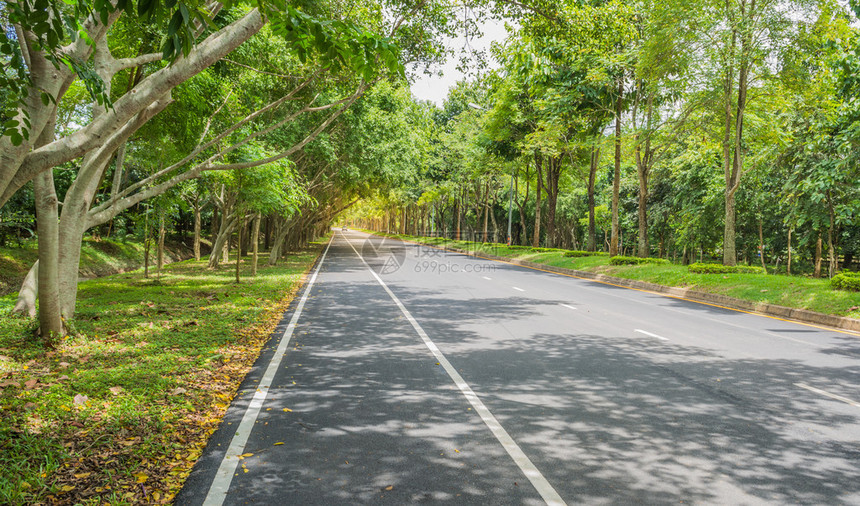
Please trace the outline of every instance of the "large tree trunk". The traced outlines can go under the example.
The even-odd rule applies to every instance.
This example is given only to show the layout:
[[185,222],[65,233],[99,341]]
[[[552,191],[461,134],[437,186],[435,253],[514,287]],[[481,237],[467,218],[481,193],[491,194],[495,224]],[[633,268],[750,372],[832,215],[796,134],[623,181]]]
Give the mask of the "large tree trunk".
[[36,307],[36,303],[38,296],[38,266],[39,264],[38,259],[31,268],[26,276],[18,295],[16,303],[13,309],[13,313],[26,313],[30,318],[35,317],[37,313]]
[[[274,237],[268,263],[270,266],[274,266],[282,255],[283,250],[287,236],[290,230],[290,222],[282,218],[277,221],[275,228]],[[376,226],[377,230],[382,226]]]
[[619,214],[620,192],[621,147],[621,117],[623,89],[623,78],[619,77],[615,109],[615,142],[614,165],[613,186],[611,207],[611,233],[609,253],[610,257],[615,256],[619,254],[619,239],[620,223]]
[[216,268],[222,260],[226,263],[226,259],[222,258],[222,254],[229,245],[229,240],[232,235],[237,220],[235,216],[229,216],[225,211],[222,216],[219,232],[212,247],[212,252],[210,256],[208,268]]
[[40,332],[45,342],[50,343],[56,338],[65,335],[60,301],[58,264],[59,246],[58,200],[55,191],[52,171],[45,171],[37,176],[34,181],[37,213],[37,225],[39,233],[39,257],[38,282],[39,316]]

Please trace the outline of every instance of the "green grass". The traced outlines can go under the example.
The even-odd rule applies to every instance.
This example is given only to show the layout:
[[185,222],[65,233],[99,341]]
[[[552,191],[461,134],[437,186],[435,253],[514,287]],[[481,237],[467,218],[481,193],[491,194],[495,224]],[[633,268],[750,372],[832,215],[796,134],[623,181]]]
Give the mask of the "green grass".
[[[131,241],[95,240],[89,238],[84,240],[81,251],[80,274],[85,277],[97,277],[121,271],[137,269],[143,265],[144,249],[142,244]],[[28,271],[38,258],[37,241],[24,241],[20,247],[0,248],[0,295],[6,295],[17,291]],[[190,253],[183,245],[167,245],[168,262],[177,260]],[[152,264],[156,260],[154,247],[150,253]]]
[[441,238],[427,238],[372,232],[437,246],[463,249],[480,254],[488,254],[534,262],[547,265],[604,274],[622,278],[649,282],[667,286],[688,288],[747,300],[815,311],[828,314],[860,318],[860,292],[833,289],[828,279],[818,279],[800,276],[731,273],[727,274],[692,274],[685,266],[670,264],[610,265],[610,256],[564,257],[562,252],[534,252],[528,247],[458,241]]
[[0,487],[0,504],[55,502],[83,504],[165,502],[177,491],[230,402],[240,382],[279,319],[302,278],[320,252],[319,243],[292,255],[279,266],[268,268],[262,255],[257,278],[249,278],[250,262],[245,259],[243,281],[236,286],[232,265],[214,271],[206,269],[205,260],[180,262],[165,267],[161,279],[144,279],[140,271],[85,281],[80,284],[78,311],[74,321],[75,335],[61,341],[50,351],[31,336],[35,323],[28,318],[11,314],[15,296],[0,297],[0,386]]

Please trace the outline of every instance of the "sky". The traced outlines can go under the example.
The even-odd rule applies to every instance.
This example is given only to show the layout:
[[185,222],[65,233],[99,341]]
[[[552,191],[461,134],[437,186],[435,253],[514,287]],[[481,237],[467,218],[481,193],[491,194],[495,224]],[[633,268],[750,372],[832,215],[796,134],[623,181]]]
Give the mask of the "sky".
[[[414,97],[419,100],[428,100],[440,106],[448,94],[448,90],[465,75],[456,69],[459,55],[462,49],[470,47],[477,51],[484,51],[489,55],[490,44],[495,41],[500,42],[507,38],[507,32],[502,21],[489,19],[481,24],[482,37],[468,41],[463,37],[459,37],[448,42],[448,47],[455,50],[455,54],[449,57],[448,61],[441,68],[443,76],[429,76],[421,74],[411,86],[411,90]],[[498,68],[497,62],[491,60],[490,68]]]

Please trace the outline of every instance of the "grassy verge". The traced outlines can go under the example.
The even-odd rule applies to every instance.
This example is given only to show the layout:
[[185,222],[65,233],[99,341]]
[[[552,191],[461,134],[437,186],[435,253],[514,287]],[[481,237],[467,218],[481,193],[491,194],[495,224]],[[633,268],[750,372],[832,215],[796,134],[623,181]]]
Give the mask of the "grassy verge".
[[[85,239],[82,246],[80,269],[80,275],[87,277],[97,277],[121,271],[136,269],[143,265],[144,251],[143,245],[138,242]],[[6,295],[18,290],[24,278],[33,264],[38,258],[37,241],[25,241],[20,247],[0,248],[0,295]],[[190,249],[179,244],[171,244],[166,247],[167,262],[172,262],[191,255]],[[155,257],[154,247],[150,254],[153,264]]]
[[494,255],[583,271],[595,272],[617,277],[649,282],[667,286],[688,288],[755,302],[761,302],[849,317],[860,318],[860,292],[831,289],[829,280],[798,276],[751,274],[698,274],[690,272],[685,266],[670,264],[657,264],[613,266],[609,264],[609,256],[603,255],[573,258],[563,257],[563,251],[538,252],[526,247],[452,240],[441,238],[431,238],[375,233],[436,246],[462,249],[477,253]]
[[257,278],[244,277],[242,284],[233,284],[233,266],[207,271],[205,262],[184,261],[167,266],[160,279],[144,279],[140,271],[81,282],[75,334],[48,351],[29,336],[34,324],[30,319],[10,314],[15,296],[0,296],[0,504],[58,503],[63,504],[113,504],[168,503],[178,490],[230,402],[240,382],[258,354],[321,249],[316,243],[275,267],[267,267],[263,256]]

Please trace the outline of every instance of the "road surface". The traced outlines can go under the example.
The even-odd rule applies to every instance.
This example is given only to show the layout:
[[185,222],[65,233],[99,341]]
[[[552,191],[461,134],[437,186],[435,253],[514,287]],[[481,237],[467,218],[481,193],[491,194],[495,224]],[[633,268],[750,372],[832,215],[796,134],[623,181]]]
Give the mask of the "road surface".
[[337,231],[299,300],[295,302],[245,383],[177,500],[177,504],[530,504],[707,503],[732,504],[860,504],[860,335],[780,320],[462,255],[351,231]]

